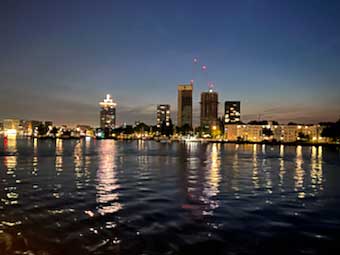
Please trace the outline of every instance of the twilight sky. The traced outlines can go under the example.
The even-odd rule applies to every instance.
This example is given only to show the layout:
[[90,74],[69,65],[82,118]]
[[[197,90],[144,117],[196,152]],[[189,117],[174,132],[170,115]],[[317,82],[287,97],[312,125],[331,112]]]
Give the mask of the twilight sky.
[[[171,103],[173,119],[176,120],[177,97],[177,85],[195,79],[194,92],[194,117],[196,124],[199,117],[199,93],[207,88],[207,82],[213,82],[219,95],[221,116],[225,100],[241,100],[242,119],[246,121],[259,118],[277,120],[282,123],[293,121],[308,123],[337,120],[340,116],[340,0],[234,0],[206,1],[192,0],[151,1],[109,0],[94,1],[80,0],[76,1],[66,0],[0,0],[0,118],[13,118],[51,120],[58,124],[85,124],[98,125],[99,113],[98,102],[109,92],[117,102],[118,122],[133,123],[136,119],[154,124],[156,104]],[[193,57],[199,58],[199,64],[193,65]],[[203,73],[200,67],[204,63],[208,69]]]

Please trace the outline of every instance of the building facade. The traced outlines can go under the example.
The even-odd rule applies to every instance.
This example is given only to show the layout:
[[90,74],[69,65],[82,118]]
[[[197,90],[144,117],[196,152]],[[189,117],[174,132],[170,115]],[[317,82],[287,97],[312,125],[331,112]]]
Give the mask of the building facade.
[[18,119],[4,119],[3,122],[3,131],[8,135],[14,135],[18,134],[21,128],[20,127],[20,120]]
[[100,128],[106,129],[104,128],[110,128],[112,129],[116,127],[116,104],[113,100],[109,94],[107,94],[106,98],[101,102],[99,104],[101,109],[100,112]]
[[[278,142],[292,143],[297,142],[326,142],[325,138],[321,137],[322,128],[318,125],[274,125],[270,124],[266,125],[262,125],[228,124],[225,127],[225,138],[229,141],[239,141],[260,142],[268,140],[274,140]],[[265,128],[272,131],[272,135],[268,136],[264,133]]]
[[178,107],[177,120],[177,124],[180,128],[181,127],[185,125],[189,125],[192,129],[192,113],[193,109],[192,104],[192,98],[193,88],[192,84],[187,84],[183,85],[178,85]]
[[201,95],[201,100],[200,105],[201,103],[200,118],[200,125],[202,128],[209,129],[214,125],[217,125],[218,113],[218,93],[211,90],[207,91],[209,92],[202,92]]
[[239,123],[241,120],[240,101],[226,101],[225,104],[225,116],[224,123],[227,124]]
[[170,126],[170,121],[171,117],[170,110],[170,105],[168,104],[159,104],[161,105],[157,105],[157,126],[159,129],[164,121],[166,125],[166,126]]

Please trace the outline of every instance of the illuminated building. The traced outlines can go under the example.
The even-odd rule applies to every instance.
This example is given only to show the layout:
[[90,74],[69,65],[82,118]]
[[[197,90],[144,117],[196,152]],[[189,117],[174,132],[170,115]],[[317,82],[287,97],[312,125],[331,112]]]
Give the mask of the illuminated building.
[[274,125],[270,124],[266,125],[244,125],[226,124],[225,127],[225,138],[229,141],[238,141],[238,140],[254,142],[261,142],[268,139],[263,132],[264,129],[270,129],[272,132],[272,139],[281,142],[289,143],[294,142],[324,142],[324,140],[321,136],[321,130],[320,125]]
[[213,91],[211,88],[208,92],[202,92],[201,95],[201,100],[200,104],[201,104],[200,124],[202,128],[210,129],[210,127],[214,125],[214,126],[217,125],[218,113],[218,93]]
[[5,134],[10,135],[16,135],[18,133],[20,124],[20,120],[16,119],[4,119],[3,122],[3,129],[5,133]]
[[225,138],[229,141],[244,141],[259,142],[263,140],[262,131],[264,126],[260,125],[242,125],[228,124],[226,125],[225,126]]
[[77,124],[76,129],[80,134],[81,137],[90,136],[94,136],[94,132],[91,126],[87,125],[78,125]]
[[244,136],[244,140],[249,141],[255,142],[259,142],[263,141],[263,126],[261,125],[247,125],[246,128],[246,132]]
[[188,126],[192,127],[192,98],[193,88],[192,84],[187,84],[185,85],[178,85],[178,107],[177,120],[177,124],[180,128],[181,127],[185,125],[190,125]]
[[241,121],[240,116],[240,101],[226,101],[225,104],[225,118],[224,123],[227,124],[238,123]]
[[162,104],[157,106],[157,126],[159,129],[164,121],[165,121],[167,127],[168,126],[170,125],[170,105],[168,104]]
[[102,129],[107,128],[111,128],[111,129],[115,128],[116,124],[116,103],[114,102],[109,94],[107,94],[105,99],[101,102],[99,104],[101,108],[100,115],[100,126]]

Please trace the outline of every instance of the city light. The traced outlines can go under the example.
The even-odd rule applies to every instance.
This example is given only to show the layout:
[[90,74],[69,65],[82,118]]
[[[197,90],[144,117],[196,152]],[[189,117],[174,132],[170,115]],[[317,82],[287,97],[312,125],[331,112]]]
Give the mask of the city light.
[[5,136],[16,136],[17,134],[17,130],[15,129],[8,129],[6,130],[5,131]]

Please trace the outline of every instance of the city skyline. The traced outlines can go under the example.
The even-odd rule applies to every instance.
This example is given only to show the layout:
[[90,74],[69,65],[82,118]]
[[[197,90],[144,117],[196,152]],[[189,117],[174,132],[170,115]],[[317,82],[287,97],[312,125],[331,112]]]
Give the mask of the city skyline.
[[[57,124],[75,125],[81,123],[96,126],[98,122],[98,101],[108,92],[118,104],[117,113],[118,125],[140,120],[150,124],[155,123],[155,107],[164,103],[171,105],[172,121],[177,119],[177,84],[187,83],[194,78],[193,109],[193,123],[196,127],[199,122],[199,94],[207,89],[209,82],[213,82],[222,102],[234,100],[242,101],[242,120],[249,121],[258,118],[283,122],[316,123],[322,121],[336,121],[340,116],[340,76],[338,70],[340,59],[340,40],[338,29],[340,22],[338,15],[340,4],[333,0],[324,5],[319,1],[286,1],[282,2],[262,1],[231,1],[208,3],[202,1],[165,3],[154,2],[129,4],[105,2],[99,5],[91,1],[62,1],[54,2],[44,1],[24,2],[2,1],[0,11],[0,30],[2,37],[0,67],[0,119],[9,118],[51,120]],[[223,104],[219,104],[219,117],[224,112]],[[193,61],[196,57],[199,63],[198,69]],[[204,72],[199,68],[204,65]]]

